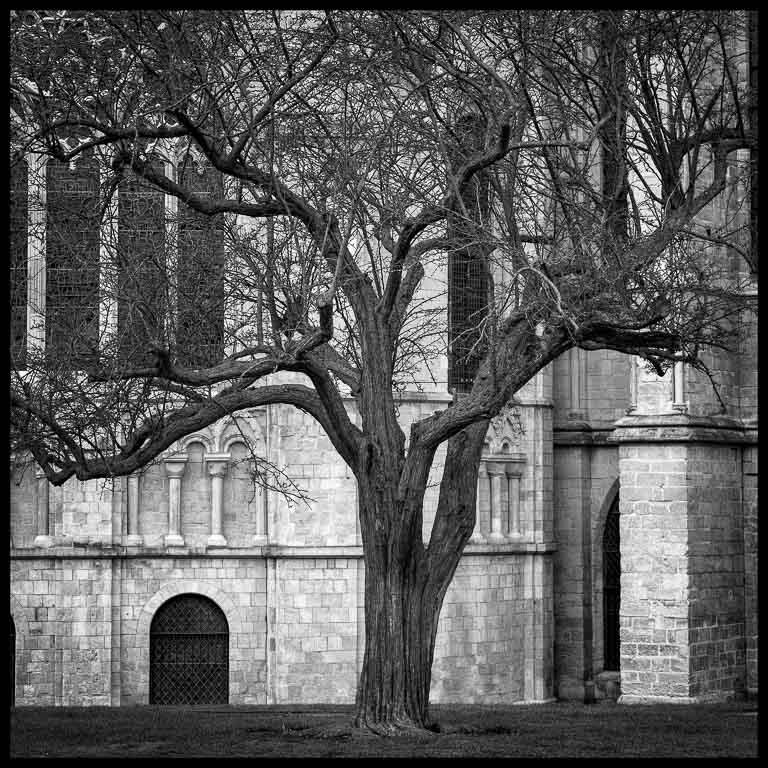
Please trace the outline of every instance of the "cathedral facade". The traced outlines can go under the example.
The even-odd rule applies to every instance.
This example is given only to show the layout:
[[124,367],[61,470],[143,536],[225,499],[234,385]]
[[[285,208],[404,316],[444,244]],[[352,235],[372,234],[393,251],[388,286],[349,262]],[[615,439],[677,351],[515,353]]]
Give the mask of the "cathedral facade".
[[[661,378],[637,358],[610,351],[569,350],[534,377],[489,428],[478,477],[477,522],[441,608],[432,673],[432,703],[508,704],[554,700],[693,701],[757,694],[757,320],[745,309],[740,347],[706,354],[718,393],[704,375],[679,362]],[[318,424],[300,410],[272,404],[187,436],[137,474],[100,481],[71,480],[56,488],[23,457],[12,457],[10,488],[10,698],[15,705],[276,704],[352,703],[364,653],[364,566],[354,477]],[[96,345],[126,327],[124,303],[105,301],[99,289],[110,242],[139,262],[148,242],[169,246],[164,207],[182,205],[169,195],[124,187],[116,196],[111,220],[81,223],[79,263],[67,264],[68,243],[48,223],[71,212],[65,201],[97,199],[105,178],[92,157],[70,166],[31,156],[27,168],[11,178],[11,348],[15,358],[68,342],[67,321],[74,317]],[[435,360],[428,384],[399,392],[399,412],[405,435],[411,422],[448,406],[452,399],[448,357]],[[185,269],[184,236],[196,247],[212,233],[191,217],[178,219],[179,291],[203,301],[207,317],[220,299],[212,293],[199,299],[200,275]],[[424,506],[424,541],[429,541],[442,459],[439,451]],[[446,274],[429,272],[419,288],[430,301],[445,300]],[[284,488],[258,483],[261,461],[290,480]],[[731,200],[712,204],[710,218],[748,215]],[[153,276],[137,273],[121,286],[128,292],[151,284]],[[194,304],[182,326],[199,343]],[[204,338],[213,355],[225,336],[223,329]],[[224,270],[227,260],[216,240],[211,262]],[[344,400],[351,419],[360,423],[354,398]],[[723,247],[720,262],[733,259]]]
[[[749,348],[737,350],[720,372],[729,395],[727,414],[717,413],[712,394],[694,372],[680,365],[659,379],[631,356],[574,349],[545,369],[519,393],[516,404],[491,424],[478,478],[478,522],[443,604],[436,645],[431,700],[436,703],[506,703],[611,697],[626,701],[720,698],[757,691],[757,405],[755,333]],[[108,481],[70,481],[56,488],[29,466],[14,469],[11,486],[10,563],[11,699],[18,705],[120,705],[158,703],[292,704],[325,702],[352,703],[363,654],[363,565],[354,478],[311,418],[287,406],[271,406],[188,437],[141,473]],[[306,493],[298,499],[254,483],[252,449],[289,475]],[[404,423],[447,405],[450,395],[436,391],[403,393],[400,411]],[[423,536],[428,539],[435,499],[427,495]]]

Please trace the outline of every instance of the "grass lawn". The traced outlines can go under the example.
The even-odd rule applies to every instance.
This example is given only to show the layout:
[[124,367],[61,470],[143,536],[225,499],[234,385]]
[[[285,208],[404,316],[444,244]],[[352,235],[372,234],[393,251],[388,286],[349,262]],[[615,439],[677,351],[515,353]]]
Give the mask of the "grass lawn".
[[404,736],[387,739],[354,733],[345,727],[351,722],[351,706],[283,707],[226,706],[218,707],[20,707],[10,709],[10,758],[43,757],[421,757],[757,757],[757,703],[618,705],[606,702],[589,706],[562,702],[549,704],[508,706],[434,706],[431,713],[440,725],[440,733],[422,737]]

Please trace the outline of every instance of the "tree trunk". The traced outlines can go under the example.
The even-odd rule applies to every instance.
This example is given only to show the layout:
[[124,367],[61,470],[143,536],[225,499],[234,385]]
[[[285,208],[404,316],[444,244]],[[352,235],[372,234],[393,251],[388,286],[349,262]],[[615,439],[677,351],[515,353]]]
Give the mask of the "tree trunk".
[[357,690],[355,725],[383,735],[430,727],[429,699],[436,633],[442,602],[474,526],[477,470],[487,425],[486,421],[464,430],[449,441],[437,512],[429,545],[425,548],[422,537],[422,507],[432,456],[431,452],[419,453],[413,446],[397,487],[389,488],[381,473],[374,471],[358,476],[361,526],[365,559],[365,654]]
[[435,634],[440,607],[433,595],[427,594],[428,581],[422,558],[415,552],[384,570],[379,563],[366,561],[365,604],[365,654],[357,692],[355,726],[368,728],[380,734],[390,734],[404,730],[428,728],[428,705]]
[[429,582],[425,548],[422,539],[422,504],[431,462],[431,454],[413,455],[394,472],[392,457],[387,458],[379,442],[369,453],[370,463],[358,477],[361,528],[365,562],[365,654],[357,692],[355,725],[383,734],[426,727],[431,665],[435,630],[440,607],[428,592]]

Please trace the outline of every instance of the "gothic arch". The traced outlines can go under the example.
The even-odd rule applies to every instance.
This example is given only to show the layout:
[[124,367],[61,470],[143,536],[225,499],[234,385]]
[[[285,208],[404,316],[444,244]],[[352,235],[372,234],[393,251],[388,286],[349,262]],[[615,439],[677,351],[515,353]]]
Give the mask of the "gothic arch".
[[[619,498],[620,492],[620,483],[617,477],[610,487],[597,514],[593,530],[593,583],[599,586],[599,595],[594,591],[593,607],[594,625],[596,629],[599,627],[600,646],[602,650],[603,668],[606,662],[606,622],[605,607],[604,603],[605,595],[604,581],[605,577],[604,548],[604,537],[609,516],[612,512],[620,514]],[[618,635],[618,628],[614,626],[614,632]]]
[[214,452],[213,442],[210,436],[200,433],[194,433],[184,437],[177,443],[180,454],[183,455],[187,453],[189,446],[195,443],[199,443],[203,446],[205,454]]
[[607,518],[614,504],[618,500],[620,489],[620,483],[619,478],[616,478],[611,485],[597,514],[593,528],[593,540],[592,542],[593,552],[601,551],[602,543],[602,538]]
[[162,586],[144,605],[137,621],[136,656],[139,672],[137,696],[141,703],[149,703],[150,633],[152,619],[160,606],[175,596],[188,593],[201,595],[209,598],[224,612],[229,628],[229,690],[233,691],[233,680],[237,679],[244,665],[242,652],[234,638],[243,633],[243,620],[239,609],[231,598],[217,587],[207,582],[193,579],[182,579]]

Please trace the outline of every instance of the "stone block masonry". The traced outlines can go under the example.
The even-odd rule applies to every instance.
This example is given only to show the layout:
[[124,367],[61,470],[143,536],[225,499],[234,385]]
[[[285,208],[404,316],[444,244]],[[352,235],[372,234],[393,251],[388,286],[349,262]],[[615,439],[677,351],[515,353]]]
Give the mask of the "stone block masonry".
[[277,638],[277,661],[274,684],[277,702],[300,701],[304,703],[348,703],[354,700],[357,675],[357,563],[355,558],[303,558],[280,560],[277,566]]
[[741,490],[741,446],[703,442],[663,442],[629,442],[620,444],[619,461],[621,482],[620,523],[622,555],[621,594],[621,682],[624,700],[655,698],[701,699],[726,698],[745,689],[744,549]]
[[435,703],[507,703],[517,701],[539,701],[551,698],[552,637],[551,633],[552,597],[548,587],[551,574],[547,572],[550,556],[536,553],[522,553],[513,555],[464,556],[445,597],[438,627],[432,676],[431,701]]
[[[149,548],[131,554],[88,551],[69,557],[56,547],[46,559],[29,552],[13,558],[11,572],[11,611],[16,629],[15,704],[90,706],[149,704],[151,622],[158,609],[175,596],[191,593],[208,597],[223,611],[228,624],[229,703],[234,704],[353,703],[364,639],[361,604],[364,578],[359,547],[338,556],[302,556],[300,547],[238,556],[168,555]],[[493,552],[481,545],[477,554],[465,556],[445,599],[436,642],[432,701],[442,703],[489,703],[541,700],[551,698],[552,611],[550,554],[533,552]]]

